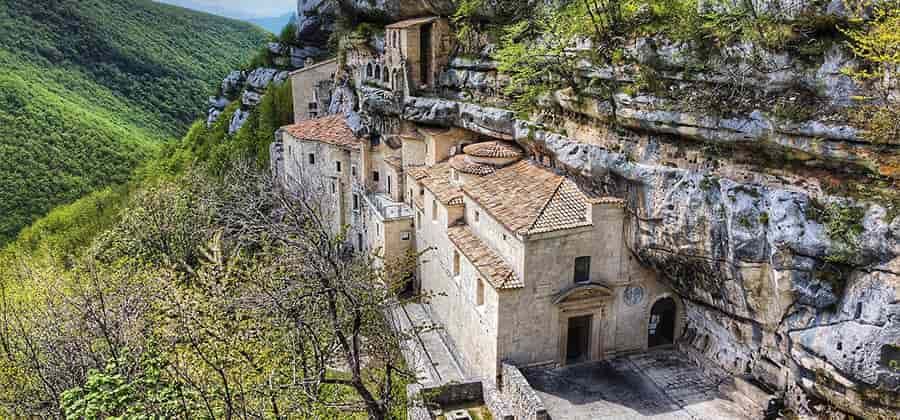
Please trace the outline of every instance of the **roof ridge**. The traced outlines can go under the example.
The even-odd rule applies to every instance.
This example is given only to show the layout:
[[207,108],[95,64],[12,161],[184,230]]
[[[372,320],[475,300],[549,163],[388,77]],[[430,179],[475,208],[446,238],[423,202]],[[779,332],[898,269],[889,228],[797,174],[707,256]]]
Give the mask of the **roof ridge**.
[[537,216],[532,222],[526,230],[528,232],[535,228],[535,227],[544,215],[553,199],[559,194],[562,187],[566,180],[566,177],[562,177],[552,193],[547,200],[543,205],[540,211]]

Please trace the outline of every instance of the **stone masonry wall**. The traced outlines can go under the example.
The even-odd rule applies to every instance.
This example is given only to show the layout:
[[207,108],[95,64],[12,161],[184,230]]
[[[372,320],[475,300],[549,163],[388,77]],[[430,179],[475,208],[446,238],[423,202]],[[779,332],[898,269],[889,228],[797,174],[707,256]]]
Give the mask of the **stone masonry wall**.
[[502,394],[505,400],[511,405],[516,417],[525,420],[550,420],[549,415],[540,399],[519,369],[512,365],[504,363],[502,366]]

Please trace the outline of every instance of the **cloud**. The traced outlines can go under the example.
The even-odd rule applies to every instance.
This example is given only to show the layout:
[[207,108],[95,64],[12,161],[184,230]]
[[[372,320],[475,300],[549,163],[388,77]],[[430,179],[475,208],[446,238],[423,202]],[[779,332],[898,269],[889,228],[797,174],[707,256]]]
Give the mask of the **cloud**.
[[183,7],[236,18],[268,17],[275,16],[280,16],[292,11],[296,10],[297,0],[156,0],[162,2],[177,5]]

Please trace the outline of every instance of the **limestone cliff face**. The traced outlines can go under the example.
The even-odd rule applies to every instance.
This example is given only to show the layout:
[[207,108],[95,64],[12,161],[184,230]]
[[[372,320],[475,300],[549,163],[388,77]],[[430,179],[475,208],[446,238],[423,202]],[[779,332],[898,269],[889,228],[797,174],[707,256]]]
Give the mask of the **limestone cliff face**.
[[[628,204],[627,245],[644,264],[657,270],[685,301],[687,323],[681,343],[686,350],[733,373],[751,375],[784,393],[789,406],[801,413],[826,413],[833,408],[867,418],[894,418],[900,409],[900,219],[877,194],[866,196],[846,192],[860,190],[895,193],[900,179],[900,146],[874,143],[839,115],[859,96],[870,93],[840,71],[857,64],[844,45],[836,42],[812,57],[765,51],[746,60],[753,45],[738,44],[711,54],[700,54],[693,45],[658,39],[635,39],[626,52],[643,66],[651,67],[675,89],[667,94],[634,92],[617,94],[614,109],[605,98],[574,98],[564,90],[547,99],[546,110],[523,121],[506,108],[501,92],[507,80],[490,59],[454,58],[441,77],[438,97],[409,97],[399,104],[382,90],[366,85],[354,91],[363,114],[435,125],[461,127],[492,137],[515,140],[528,149],[554,158],[557,167],[600,192],[625,198]],[[383,9],[389,19],[452,12],[454,1],[380,1],[341,1],[342,13],[371,13]],[[759,11],[789,20],[810,14],[839,19],[847,17],[843,0],[753,0]],[[741,74],[741,93],[723,89],[721,95],[731,95],[715,109],[699,106],[693,99],[712,84],[729,87],[736,72]],[[593,77],[615,79],[626,84],[634,80],[633,68],[592,68]],[[788,113],[779,111],[803,100],[810,112]],[[711,7],[729,7],[737,2],[710,2]],[[354,115],[357,125],[368,124]]]

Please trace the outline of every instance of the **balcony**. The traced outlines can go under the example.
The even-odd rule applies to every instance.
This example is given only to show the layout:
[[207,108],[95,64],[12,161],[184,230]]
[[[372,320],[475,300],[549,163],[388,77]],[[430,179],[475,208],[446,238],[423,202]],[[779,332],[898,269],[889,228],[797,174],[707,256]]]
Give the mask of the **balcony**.
[[369,193],[364,196],[369,206],[377,211],[381,218],[386,221],[413,217],[413,212],[411,207],[405,203],[393,201],[388,195],[380,193]]

